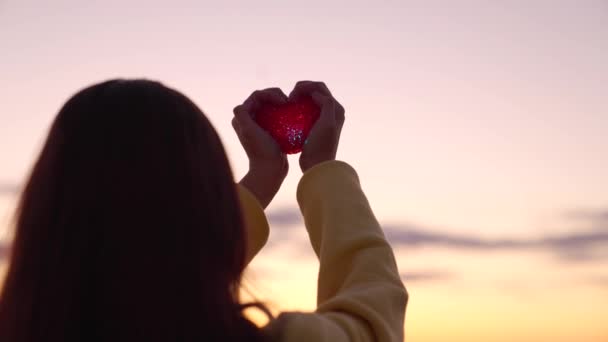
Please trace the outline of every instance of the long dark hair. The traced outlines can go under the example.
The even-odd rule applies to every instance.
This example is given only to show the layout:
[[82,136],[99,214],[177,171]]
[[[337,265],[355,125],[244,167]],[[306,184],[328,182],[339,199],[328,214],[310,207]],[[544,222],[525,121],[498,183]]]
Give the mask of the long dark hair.
[[224,149],[216,132],[200,109],[184,95],[159,83],[145,80],[112,80],[86,88],[69,99],[58,114],[21,196],[16,215],[16,227],[9,268],[0,300],[0,341],[22,342],[47,341],[208,341],[260,340],[259,330],[243,316],[238,294],[245,258],[246,245],[244,227],[234,181]]

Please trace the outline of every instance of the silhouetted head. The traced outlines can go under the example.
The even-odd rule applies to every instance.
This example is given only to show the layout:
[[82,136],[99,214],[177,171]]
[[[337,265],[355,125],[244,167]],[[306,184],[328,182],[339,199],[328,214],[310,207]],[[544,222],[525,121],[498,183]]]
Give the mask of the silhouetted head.
[[245,261],[245,234],[236,190],[229,164],[219,137],[203,113],[185,96],[156,82],[141,80],[113,80],[86,88],[75,95],[63,106],[52,125],[48,137],[22,194],[16,217],[16,229],[8,273],[0,302],[0,340],[16,342],[31,341],[229,341],[257,335],[255,327],[243,317],[238,300],[238,290]]

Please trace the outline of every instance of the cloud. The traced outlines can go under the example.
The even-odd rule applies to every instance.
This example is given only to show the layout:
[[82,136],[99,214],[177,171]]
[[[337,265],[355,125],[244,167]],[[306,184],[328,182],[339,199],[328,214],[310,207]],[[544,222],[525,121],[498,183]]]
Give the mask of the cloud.
[[453,278],[454,276],[452,273],[444,271],[430,270],[421,270],[419,271],[415,271],[401,272],[400,275],[403,281],[408,283],[417,282],[427,282],[443,280],[447,280]]
[[388,225],[383,227],[387,238],[393,246],[423,247],[439,247],[463,250],[482,251],[514,251],[531,250],[548,251],[554,253],[563,261],[590,261],[608,258],[605,253],[598,253],[597,249],[608,249],[608,230],[604,231],[596,230],[577,231],[568,233],[540,236],[535,238],[502,238],[488,239],[470,233],[460,234],[449,233],[437,231],[421,226],[395,225]]
[[[608,253],[602,253],[601,250],[608,250],[608,211],[572,211],[566,216],[574,218],[594,221],[593,227],[589,229],[580,229],[565,233],[548,234],[532,238],[511,237],[495,238],[486,238],[473,233],[453,233],[423,225],[403,224],[383,224],[383,229],[388,240],[394,247],[406,246],[411,248],[424,247],[432,247],[481,252],[496,251],[541,251],[553,253],[562,261],[578,262],[585,261],[608,260]],[[300,212],[296,209],[287,207],[272,211],[268,215],[271,224],[282,226],[301,224],[302,220]]]
[[[593,229],[578,230],[565,233],[543,235],[535,238],[487,238],[471,233],[452,233],[422,225],[402,224],[384,224],[383,229],[388,240],[394,247],[408,247],[412,248],[425,247],[432,247],[481,252],[496,251],[541,251],[553,253],[560,261],[575,262],[608,260],[608,250],[608,211],[571,211],[566,215],[572,218],[590,220],[601,223]],[[300,226],[304,223],[298,208],[284,207],[267,212],[267,216],[271,225],[282,227]],[[274,234],[276,240],[295,240],[291,243],[298,243],[287,231],[277,230],[281,234]],[[9,191],[17,191],[17,187],[0,184],[0,193]],[[0,245],[0,258],[5,257],[7,248]],[[308,242],[302,241],[302,249],[309,253]],[[422,274],[412,274],[411,279],[424,278]]]
[[581,231],[562,234],[549,235],[531,239],[515,238],[501,238],[491,239],[483,238],[474,234],[458,234],[435,231],[429,228],[422,226],[398,225],[385,225],[384,230],[388,240],[397,245],[415,246],[426,245],[444,246],[454,248],[485,250],[510,249],[535,249],[540,248],[559,249],[582,248],[588,247],[593,245],[608,244],[608,232],[596,231]]
[[303,218],[299,210],[295,208],[285,207],[269,211],[266,215],[268,220],[271,225],[284,226],[289,226],[299,224],[303,224]]

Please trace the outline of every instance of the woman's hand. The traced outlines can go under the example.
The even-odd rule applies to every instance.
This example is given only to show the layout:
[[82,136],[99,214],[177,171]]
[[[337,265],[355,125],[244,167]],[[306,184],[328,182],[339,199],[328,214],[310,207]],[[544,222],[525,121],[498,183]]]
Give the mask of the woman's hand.
[[328,88],[323,82],[301,81],[296,84],[294,90],[289,94],[289,99],[295,99],[305,96],[310,96],[321,109],[320,117],[314,125],[303,147],[299,162],[303,172],[316,165],[322,162],[330,160],[335,160],[341,131],[343,125],[345,120],[345,110],[343,106],[335,100]]
[[239,183],[244,186],[254,194],[264,209],[267,207],[278,191],[288,172],[288,163],[287,158],[273,138],[253,120],[251,114],[260,108],[263,103],[284,104],[287,100],[287,96],[278,88],[270,88],[262,90],[258,90],[254,92],[246,99],[244,103],[235,107],[232,124],[239,139],[249,159],[249,171]]

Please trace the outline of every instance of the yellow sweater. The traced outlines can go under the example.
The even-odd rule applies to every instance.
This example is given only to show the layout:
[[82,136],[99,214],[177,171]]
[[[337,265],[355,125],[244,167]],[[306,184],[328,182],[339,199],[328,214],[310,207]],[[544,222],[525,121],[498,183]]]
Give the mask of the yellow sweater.
[[[408,295],[401,281],[392,250],[387,242],[362,190],[355,170],[346,163],[338,161],[329,161],[309,169],[303,176],[298,186],[297,198],[313,248],[320,261],[320,267],[318,279],[317,308],[314,313],[294,312],[283,313],[262,328],[272,341],[302,342],[403,341],[404,318]],[[262,208],[253,195],[243,187],[238,187],[247,224],[249,241],[248,260],[252,259],[265,243],[268,236],[268,224]]]

